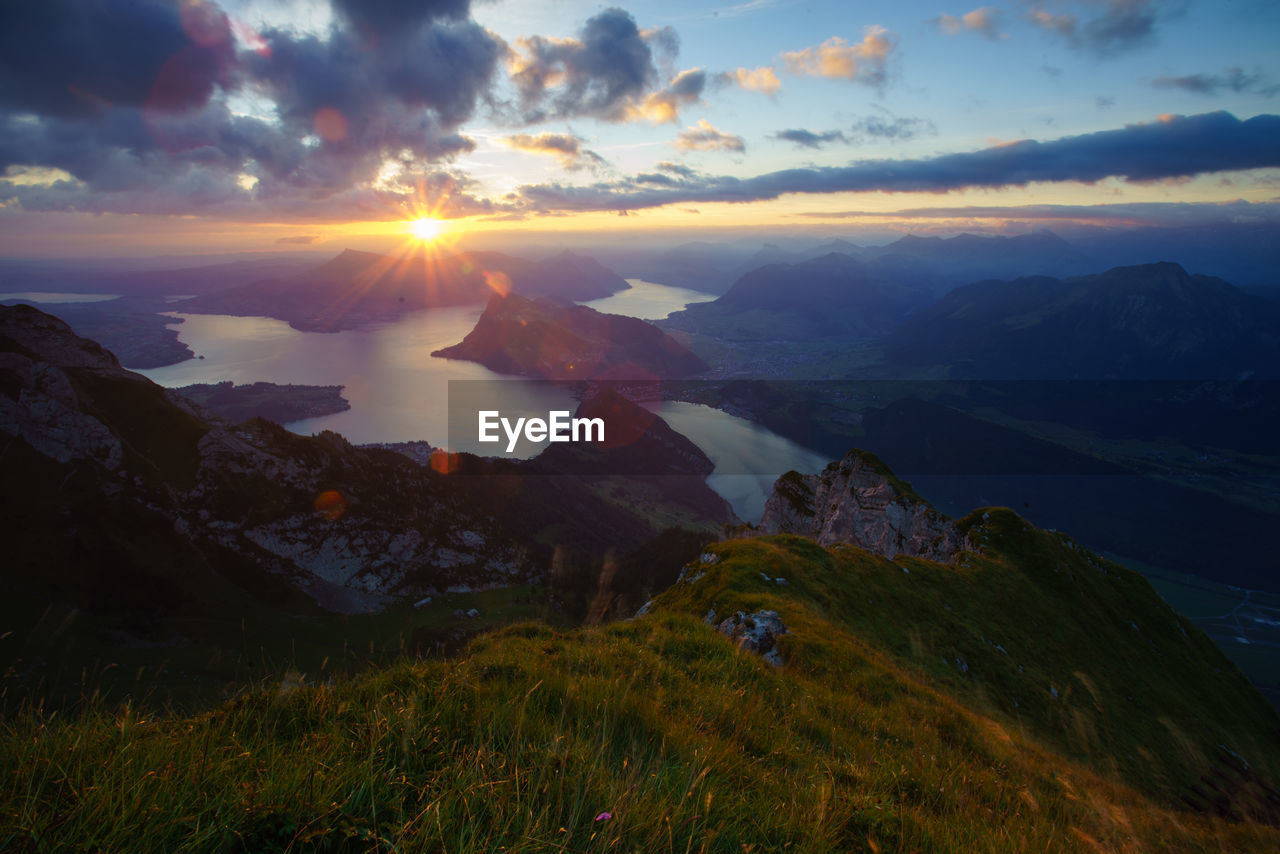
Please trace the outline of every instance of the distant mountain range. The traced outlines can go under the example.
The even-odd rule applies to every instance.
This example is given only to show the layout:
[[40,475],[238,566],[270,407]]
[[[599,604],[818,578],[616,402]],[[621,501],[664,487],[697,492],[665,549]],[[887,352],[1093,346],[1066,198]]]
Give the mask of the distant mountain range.
[[494,293],[514,292],[573,301],[600,298],[630,287],[625,280],[590,258],[566,252],[535,262],[495,252],[449,253],[433,249],[403,257],[348,250],[318,266],[280,278],[261,281],[200,296],[182,303],[183,312],[275,317],[303,331],[338,331],[373,322],[393,320],[405,313],[424,308],[481,303]]
[[930,302],[929,294],[879,272],[874,264],[838,252],[795,264],[769,264],[742,275],[718,300],[691,305],[666,319],[664,326],[731,339],[871,338],[881,336],[898,326],[911,311]]
[[890,365],[903,368],[940,367],[951,377],[1029,379],[1109,378],[1114,379],[1181,379],[1232,378],[1244,375],[1273,378],[1280,375],[1280,306],[1244,292],[1215,277],[1189,274],[1178,264],[1162,263],[1116,268],[1103,273],[1063,280],[1044,277],[1021,278],[1011,281],[985,281],[958,288],[905,322],[883,342]]
[[1004,278],[1035,274],[1060,276],[1087,272],[1094,265],[1089,256],[1048,230],[1011,237],[964,234],[949,238],[905,236],[884,246],[865,247],[839,238],[803,249],[787,249],[771,243],[756,250],[727,244],[689,243],[636,261],[628,268],[644,279],[723,295],[745,276],[763,266],[773,264],[802,264],[836,252],[864,262],[868,274],[937,296],[952,287],[984,278]]
[[623,379],[667,379],[684,377],[706,369],[706,364],[671,336],[643,320],[619,315],[605,314],[585,306],[569,306],[547,299],[532,300],[512,294],[492,296],[473,330],[460,343],[434,352],[433,356],[478,362],[497,372],[552,380]]

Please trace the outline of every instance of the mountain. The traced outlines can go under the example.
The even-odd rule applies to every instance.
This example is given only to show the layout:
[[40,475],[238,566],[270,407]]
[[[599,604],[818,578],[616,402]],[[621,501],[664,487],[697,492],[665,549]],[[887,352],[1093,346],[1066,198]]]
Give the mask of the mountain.
[[741,276],[725,294],[714,301],[692,305],[669,316],[664,326],[729,339],[789,339],[879,337],[898,325],[913,310],[926,302],[928,297],[881,274],[864,262],[846,255],[833,253],[801,263],[767,265]]
[[547,296],[563,301],[583,302],[608,296],[619,291],[629,289],[630,285],[623,278],[594,259],[566,251],[512,271],[512,290],[516,293],[531,297]]
[[862,250],[862,255],[879,274],[927,291],[937,297],[958,286],[989,278],[1011,278],[1034,275],[1064,276],[1084,273],[1097,268],[1089,257],[1051,231],[1042,231],[1010,237],[961,234],[950,238],[905,236],[887,245]]
[[777,480],[766,504],[759,528],[765,533],[788,533],[806,536],[823,545],[848,543],[891,559],[900,554],[947,562],[966,544],[950,521],[902,482],[872,454],[856,450],[828,465],[820,475],[807,475],[789,471]]
[[266,280],[198,297],[181,303],[184,312],[276,317],[304,331],[338,331],[373,322],[393,320],[407,312],[430,307],[483,303],[492,293],[512,290],[551,295],[566,299],[589,299],[602,297],[628,287],[625,281],[590,258],[564,253],[536,263],[495,252],[451,253],[433,249],[403,257],[348,250],[319,266],[281,278]]
[[[125,296],[159,298],[186,295],[200,295],[291,274],[313,265],[314,260],[302,260],[290,255],[269,255],[265,257],[208,264],[186,264],[158,269],[133,269],[143,261],[124,262],[128,269],[116,269],[123,264],[118,261],[68,261],[49,263],[0,260],[0,291],[49,291],[65,293],[113,293]],[[180,265],[179,259],[167,259],[163,263]]]
[[10,538],[4,580],[11,594],[70,601],[83,610],[121,610],[147,621],[149,612],[215,614],[229,601],[252,599],[298,609],[305,598],[332,612],[370,612],[456,583],[498,583],[539,573],[541,567],[481,508],[462,499],[441,474],[405,463],[396,453],[357,450],[335,433],[303,438],[260,418],[236,425],[203,418],[178,394],[122,369],[109,351],[72,333],[62,322],[27,306],[0,310],[0,353],[3,357],[0,430],[12,437],[2,463],[4,482],[30,484],[24,492],[5,491],[3,517],[20,536]]
[[546,299],[532,300],[512,294],[492,296],[474,328],[461,343],[433,352],[433,356],[474,361],[500,373],[558,380],[595,379],[666,379],[684,377],[706,369],[706,365],[679,342],[651,324],[635,318],[601,313],[585,306],[568,306]]
[[889,364],[904,368],[942,366],[951,377],[1026,379],[1110,378],[1127,379],[1192,379],[1277,376],[1280,364],[1280,307],[1237,289],[1218,278],[1189,274],[1177,264],[1165,263],[1115,268],[1100,274],[1063,280],[1042,277],[980,282],[954,290],[938,302],[916,314],[883,341]]
[[123,297],[99,302],[61,303],[44,307],[69,324],[78,334],[103,344],[126,365],[135,369],[148,369],[182,362],[195,357],[193,351],[180,340],[176,326],[185,321],[163,313],[173,311],[178,305],[159,297]]
[[[5,482],[30,486],[5,492],[0,510],[13,531],[3,583],[38,600],[51,594],[92,611],[99,600],[139,618],[158,603],[210,615],[229,597],[344,612],[374,612],[454,585],[501,585],[544,575],[552,547],[573,547],[593,561],[608,547],[623,553],[660,533],[665,525],[712,530],[735,519],[725,503],[704,484],[712,465],[698,449],[656,417],[620,398],[588,399],[584,413],[612,406],[611,425],[637,424],[626,443],[595,460],[552,455],[490,471],[501,478],[458,478],[459,473],[485,473],[486,462],[461,454],[442,454],[422,466],[393,451],[354,448],[335,432],[301,437],[259,417],[236,425],[208,416],[177,393],[121,368],[112,354],[36,308],[0,307],[0,431],[11,437],[0,465]],[[678,476],[647,492],[637,485],[637,506],[613,497],[606,480],[637,472]],[[513,497],[537,510],[516,521],[500,522]],[[565,516],[564,508],[581,504],[585,511]]]
[[[3,795],[0,829],[9,838],[61,850],[88,839],[104,850],[208,849],[228,837],[247,850],[394,848],[421,851],[455,839],[463,849],[909,851],[1107,850],[1274,851],[1280,842],[1278,715],[1196,628],[1162,602],[1139,576],[1092,554],[1065,535],[1038,530],[1005,508],[982,508],[950,523],[964,544],[946,560],[881,555],[849,543],[821,544],[797,535],[748,536],[706,545],[634,619],[577,629],[523,621],[484,635],[454,657],[413,657],[345,680],[297,669],[205,712],[161,715],[94,704],[77,714],[20,716],[0,746],[0,769],[24,783]],[[889,472],[865,483],[893,506],[901,501]],[[878,467],[862,459],[839,467],[871,477]]]
[[343,386],[314,386],[261,382],[237,385],[229,380],[213,384],[195,384],[176,388],[175,391],[204,410],[219,418],[234,422],[258,418],[284,423],[323,416],[349,410],[351,404],[342,396]]

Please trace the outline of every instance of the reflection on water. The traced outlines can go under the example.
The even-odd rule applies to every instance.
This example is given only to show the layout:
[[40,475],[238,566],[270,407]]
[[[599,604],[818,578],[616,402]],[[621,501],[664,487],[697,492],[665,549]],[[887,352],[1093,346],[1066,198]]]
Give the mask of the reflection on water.
[[638,279],[628,279],[631,288],[606,297],[582,303],[600,312],[630,316],[648,320],[663,319],[673,312],[681,310],[688,304],[711,301],[716,296],[699,291],[653,283]]
[[819,473],[830,461],[827,457],[802,447],[755,423],[703,405],[676,401],[665,401],[647,405],[674,429],[696,443],[716,465],[715,471],[708,479],[708,484],[731,504],[735,512],[744,522],[758,523],[766,500],[777,477],[790,470],[806,473]]
[[[264,381],[284,384],[343,385],[351,410],[285,425],[303,435],[331,429],[358,443],[426,440],[437,446],[449,445],[448,398],[449,380],[502,380],[502,413],[513,417],[576,409],[576,401],[552,383],[526,381],[496,373],[475,363],[434,358],[429,353],[462,340],[474,325],[483,308],[479,305],[433,309],[412,313],[395,322],[334,333],[300,332],[282,321],[267,318],[174,314],[185,319],[177,328],[180,340],[203,358],[139,372],[168,387],[230,380],[238,384]],[[701,448],[717,465],[708,482],[744,521],[757,522],[776,476],[790,469],[816,473],[829,461],[751,422],[705,406],[681,402],[653,403],[652,409]],[[613,312],[635,311],[660,316],[682,307],[692,293],[697,301],[709,295],[636,281],[632,302],[612,304]],[[493,455],[494,445],[455,440],[453,449]],[[591,303],[596,306],[618,299],[631,291]]]
[[[332,429],[356,443],[424,440],[444,446],[447,435],[448,380],[453,379],[497,380],[509,379],[474,363],[433,358],[431,352],[459,341],[472,329],[481,311],[480,305],[432,309],[413,313],[396,322],[333,333],[300,332],[282,321],[267,318],[208,315],[180,315],[185,321],[177,327],[181,341],[204,358],[139,372],[168,387],[230,380],[238,384],[265,381],[283,384],[342,385],[351,410],[292,423],[286,426],[302,435]],[[539,408],[574,408],[574,402],[561,390],[546,385],[533,392],[547,399]]]

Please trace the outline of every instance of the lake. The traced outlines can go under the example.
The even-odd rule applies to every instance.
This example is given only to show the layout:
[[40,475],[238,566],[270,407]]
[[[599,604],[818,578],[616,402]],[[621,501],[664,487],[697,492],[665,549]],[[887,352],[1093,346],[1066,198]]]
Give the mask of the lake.
[[[334,333],[302,332],[271,318],[176,314],[185,321],[176,327],[181,341],[204,359],[193,359],[174,365],[138,371],[164,387],[230,380],[238,384],[264,381],[285,384],[342,385],[352,408],[348,411],[286,424],[290,430],[305,435],[331,429],[356,444],[424,440],[443,447],[448,437],[448,385],[450,380],[483,380],[504,382],[503,408],[518,414],[577,408],[567,391],[550,384],[501,375],[475,363],[431,357],[430,352],[461,341],[476,324],[482,305],[431,309],[407,315],[398,321]],[[674,401],[651,404],[653,410],[698,445],[718,466],[708,482],[745,521],[757,522],[775,476],[791,469],[818,471],[829,461],[753,423],[706,406]],[[705,301],[710,295],[631,279],[632,289],[587,304],[597,309],[649,319],[663,317],[692,301]],[[450,449],[492,455],[494,446],[462,442]]]

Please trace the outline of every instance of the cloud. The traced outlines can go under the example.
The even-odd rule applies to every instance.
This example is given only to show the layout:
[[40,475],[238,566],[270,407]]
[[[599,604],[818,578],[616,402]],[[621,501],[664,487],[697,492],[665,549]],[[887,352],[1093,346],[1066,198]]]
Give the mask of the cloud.
[[722,151],[745,152],[745,141],[739,136],[725,133],[715,128],[705,119],[700,119],[696,126],[692,126],[681,131],[674,143],[678,149],[686,151]]
[[680,73],[664,89],[655,89],[660,78],[653,52],[674,55],[679,43],[675,33],[669,26],[641,31],[630,13],[611,7],[588,19],[576,38],[559,39],[534,36],[519,39],[509,57],[509,71],[519,93],[523,121],[533,123],[550,119],[588,116],[612,122],[632,121],[641,118],[660,121],[673,121],[680,106],[696,102],[705,84],[705,73],[697,69]]
[[422,24],[439,20],[462,20],[468,18],[470,13],[470,0],[330,0],[335,12],[339,13],[352,23],[360,35],[380,40],[397,38],[405,32],[411,32]]
[[1086,4],[1078,4],[1082,12],[1089,12],[1088,17],[1071,12],[1055,13],[1047,10],[1042,3],[1036,3],[1028,14],[1028,20],[1034,25],[1064,42],[1071,48],[1091,52],[1101,57],[1110,57],[1154,42],[1159,23],[1182,14],[1185,8],[1185,0],[1095,0]]
[[1023,186],[1035,182],[1094,182],[1111,177],[1140,181],[1186,178],[1212,172],[1280,167],[1280,150],[1274,143],[1280,136],[1280,115],[1260,115],[1244,121],[1224,111],[1190,116],[1162,116],[1158,121],[1041,142],[1027,139],[975,151],[915,159],[862,160],[845,167],[814,167],[783,170],[747,178],[696,175],[667,187],[644,186],[626,180],[575,188],[555,184],[520,187],[520,203],[530,208],[566,211],[638,209],[676,203],[745,202],[772,199],[789,193],[884,192],[944,192],[957,189]]
[[605,160],[594,152],[584,148],[582,138],[569,134],[544,133],[536,135],[521,134],[505,137],[502,141],[507,145],[515,149],[555,157],[563,168],[570,171],[596,167],[605,165]]
[[832,142],[848,143],[847,139],[843,132],[835,130],[818,133],[803,129],[784,129],[773,134],[773,138],[780,140],[794,143],[797,147],[813,149],[820,149],[826,144]]
[[698,102],[707,82],[707,75],[703,69],[691,69],[679,73],[672,80],[668,86],[647,96],[639,106],[627,109],[626,116],[629,120],[644,119],[657,124],[668,123],[676,121],[681,108]]
[[893,141],[904,141],[923,136],[937,135],[936,125],[932,121],[916,117],[893,116],[886,113],[882,115],[869,115],[853,123],[850,141],[873,139]]
[[865,29],[863,40],[853,45],[840,37],[833,37],[816,46],[797,51],[784,53],[780,56],[791,74],[848,79],[881,88],[886,81],[888,63],[897,43],[895,34],[880,26],[870,26]]
[[774,133],[773,138],[794,143],[799,147],[817,149],[828,143],[837,142],[850,145],[874,140],[879,141],[900,142],[927,135],[936,135],[937,129],[933,122],[922,118],[894,116],[881,108],[881,114],[870,115],[854,121],[848,133],[838,130],[817,133],[803,129],[788,129]]
[[676,175],[685,178],[692,178],[698,174],[697,170],[677,162],[667,161],[661,161],[656,164],[656,168],[661,171]]
[[1280,203],[1235,200],[1230,202],[1122,203],[1091,205],[1036,205],[919,207],[887,212],[882,210],[814,211],[797,213],[797,217],[823,219],[849,219],[895,217],[918,219],[974,220],[979,219],[1053,221],[1062,222],[1103,221],[1116,224],[1171,227],[1212,223],[1227,224],[1246,222],[1263,222],[1280,223]]
[[305,245],[312,244],[321,239],[319,235],[297,235],[278,238],[275,242],[278,244],[292,244]]
[[976,32],[991,40],[998,40],[1007,38],[1006,34],[999,33],[998,28],[1001,15],[1000,10],[990,6],[984,6],[973,10],[958,17],[946,14],[939,15],[934,21],[940,30],[949,34],[954,35],[964,30]]
[[772,95],[781,89],[781,83],[774,68],[769,66],[762,66],[754,69],[742,67],[729,72],[725,72],[720,76],[723,80],[733,83],[746,90],[757,91]]
[[[16,4],[0,13],[0,173],[16,167],[61,170],[73,179],[40,183],[0,181],[0,195],[26,209],[167,213],[217,212],[235,216],[265,215],[386,216],[418,181],[461,194],[446,210],[477,210],[486,206],[467,193],[467,182],[439,168],[439,162],[475,146],[457,130],[489,92],[506,45],[466,16],[466,2],[339,3],[331,31],[318,35],[273,28],[232,39],[228,18],[215,6],[201,0],[49,0],[38,4]],[[246,90],[270,102],[270,119],[231,112],[227,97]]]
[[218,88],[233,85],[235,52],[228,19],[216,5],[198,0],[189,3],[137,2],[102,3],[98,0],[43,0],[39,2],[6,4],[0,15],[0,107],[39,115],[91,117],[122,106],[168,112],[202,108]]
[[1239,67],[1224,68],[1224,74],[1214,74],[1200,73],[1184,76],[1172,77],[1168,76],[1158,78],[1152,81],[1151,85],[1157,88],[1178,89],[1199,94],[1213,96],[1226,92],[1258,94],[1270,98],[1280,92],[1280,84],[1268,84],[1260,72],[1246,73]]
[[1107,109],[1115,105],[1116,99],[1112,96],[1103,96],[1099,95],[1094,97],[1095,106],[1100,109]]

